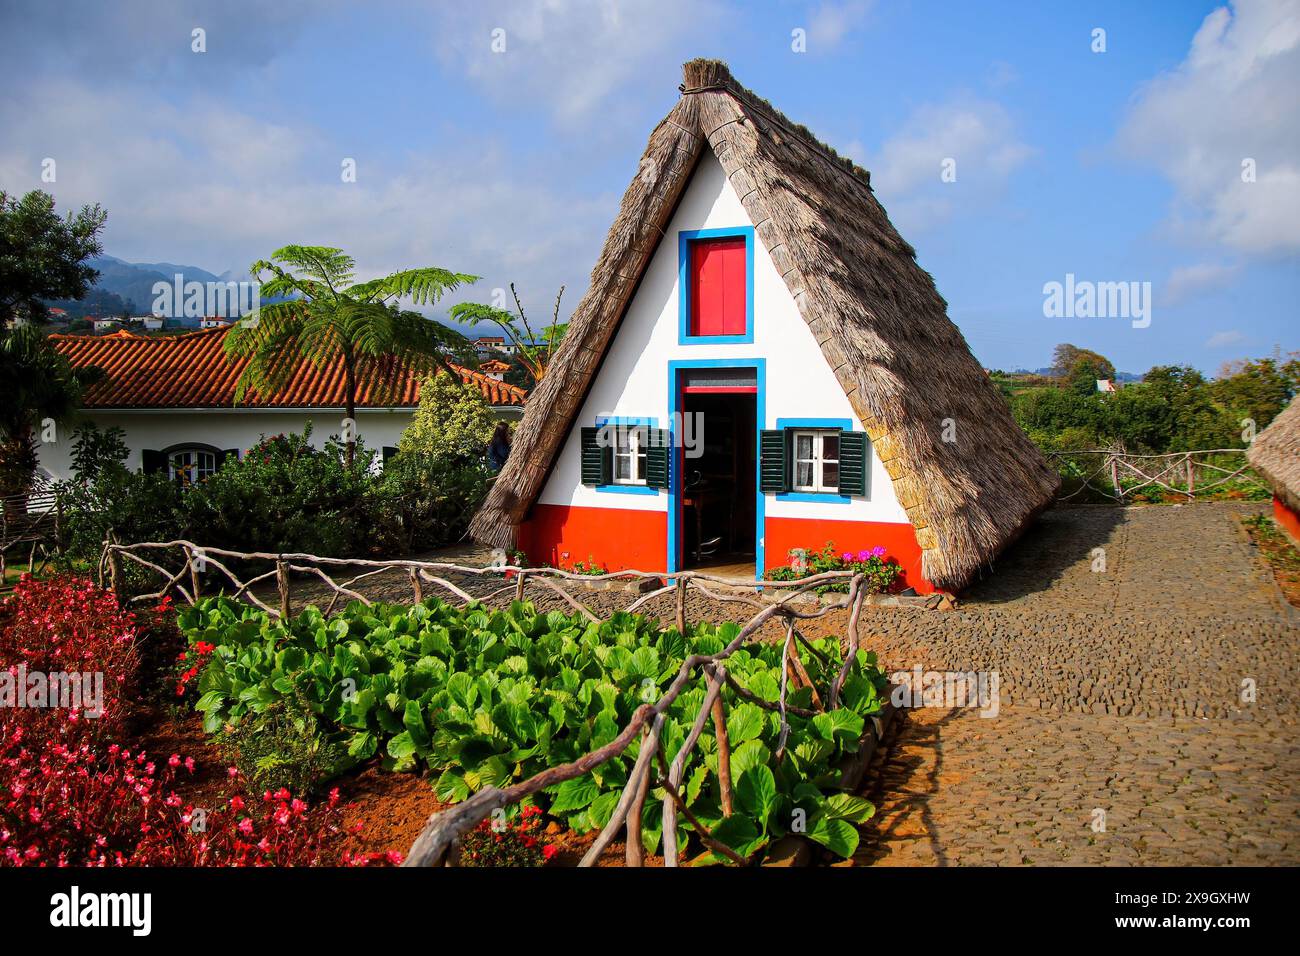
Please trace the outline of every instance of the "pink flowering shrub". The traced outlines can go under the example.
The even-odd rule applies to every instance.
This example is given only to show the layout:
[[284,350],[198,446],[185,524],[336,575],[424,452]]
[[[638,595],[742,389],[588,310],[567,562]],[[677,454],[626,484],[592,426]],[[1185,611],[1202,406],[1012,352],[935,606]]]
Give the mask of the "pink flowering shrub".
[[544,865],[556,853],[556,846],[547,843],[538,833],[542,820],[542,810],[533,804],[523,807],[518,820],[495,825],[491,817],[485,819],[461,839],[460,864],[467,867],[536,867]]
[[[43,582],[25,574],[0,608],[0,667],[10,675],[8,687],[13,697],[0,695],[0,732],[7,738],[14,727],[21,724],[30,742],[32,735],[53,735],[71,745],[85,739],[109,739],[123,734],[140,664],[136,614],[123,610],[113,595],[84,578],[62,577]],[[38,673],[44,676],[61,673],[96,676],[101,715],[87,717],[86,708],[41,707],[19,707],[18,696],[30,697],[28,683],[20,678]]]
[[0,667],[14,677],[21,673],[86,672],[103,673],[102,717],[90,717],[80,708],[0,705],[0,866],[129,866],[150,865],[275,866],[333,864],[365,865],[401,862],[398,854],[341,855],[338,848],[345,833],[337,789],[314,808],[283,790],[249,801],[239,793],[239,774],[230,769],[231,794],[214,799],[212,808],[196,807],[175,792],[195,771],[194,759],[173,755],[161,766],[147,755],[113,741],[126,733],[129,704],[140,664],[137,617],[119,606],[112,594],[76,577],[42,582],[25,577],[0,609]]
[[[869,593],[885,593],[895,590],[901,583],[902,568],[895,560],[886,556],[886,549],[881,546],[856,551],[837,551],[830,541],[821,550],[809,549],[805,551],[803,570],[796,566],[792,551],[790,565],[767,570],[765,579],[776,581],[792,581],[826,572],[847,570],[863,574],[866,588]],[[817,593],[848,592],[848,581],[817,587]]]

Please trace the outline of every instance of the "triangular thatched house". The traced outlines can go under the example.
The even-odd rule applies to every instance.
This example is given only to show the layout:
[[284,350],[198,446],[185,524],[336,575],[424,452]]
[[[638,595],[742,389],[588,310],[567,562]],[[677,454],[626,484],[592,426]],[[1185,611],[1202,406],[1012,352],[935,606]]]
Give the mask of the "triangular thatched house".
[[1272,487],[1274,494],[1274,514],[1277,521],[1296,541],[1300,543],[1300,401],[1293,399],[1271,424],[1256,436],[1247,453],[1248,461]]
[[710,566],[757,572],[786,563],[793,548],[857,552],[881,546],[904,566],[907,583],[920,591],[961,589],[1052,500],[1059,479],[1020,429],[946,313],[946,305],[873,194],[868,175],[734,81],[724,63],[699,59],[686,64],[681,99],[653,133],[559,351],[528,404],[507,465],[471,527],[476,539],[500,547],[521,547],[533,561],[661,571]]

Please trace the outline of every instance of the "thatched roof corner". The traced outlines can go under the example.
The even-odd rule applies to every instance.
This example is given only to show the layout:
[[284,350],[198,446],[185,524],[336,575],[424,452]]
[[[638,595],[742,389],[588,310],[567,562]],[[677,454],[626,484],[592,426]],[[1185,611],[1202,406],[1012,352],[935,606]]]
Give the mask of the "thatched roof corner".
[[683,80],[681,91],[685,93],[714,89],[730,88],[733,84],[733,78],[726,63],[717,59],[697,58],[683,64]]
[[1247,451],[1247,459],[1272,487],[1277,498],[1293,511],[1300,512],[1300,400],[1293,399],[1268,427],[1258,434]]
[[[681,99],[654,130],[591,276],[591,283],[545,376],[528,403],[508,461],[470,529],[477,540],[501,547],[514,547],[516,531],[540,493],[641,278],[703,151],[718,159],[859,419],[863,422],[918,536],[925,578],[941,589],[957,592],[969,582],[1052,501],[1060,478],[1024,433],[952,321],[930,275],[916,264],[914,250],[897,232],[870,187],[868,174],[738,83],[721,61],[700,59],[685,63]],[[956,423],[957,441],[943,441],[948,419]]]

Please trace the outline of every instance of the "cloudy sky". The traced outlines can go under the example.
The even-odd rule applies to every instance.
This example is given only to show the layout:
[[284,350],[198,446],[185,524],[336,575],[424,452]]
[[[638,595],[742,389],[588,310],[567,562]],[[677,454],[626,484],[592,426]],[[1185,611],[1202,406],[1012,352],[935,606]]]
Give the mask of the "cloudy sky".
[[[785,2],[550,0],[461,3],[198,0],[105,3],[0,0],[0,190],[50,189],[64,208],[100,201],[110,212],[105,251],[127,261],[169,261],[237,272],[286,243],[337,245],[354,254],[363,275],[434,264],[484,276],[464,297],[482,299],[514,280],[534,314],[544,314],[561,284],[574,307],[650,131],[676,100],[681,62],[695,55],[726,58],[739,80],[871,170],[878,196],[937,283],[978,358],[993,367],[1043,366],[1057,341],[1097,348],[1128,371],[1176,361],[1213,371],[1225,360],[1300,347],[1300,0],[1141,3]],[[1153,321],[1143,329],[1124,319],[1044,318],[1043,286],[1069,273],[1081,280],[1151,283]],[[54,159],[55,182],[41,182],[46,159]],[[341,169],[355,160],[356,182],[343,182]],[[199,28],[207,51],[194,52]]]

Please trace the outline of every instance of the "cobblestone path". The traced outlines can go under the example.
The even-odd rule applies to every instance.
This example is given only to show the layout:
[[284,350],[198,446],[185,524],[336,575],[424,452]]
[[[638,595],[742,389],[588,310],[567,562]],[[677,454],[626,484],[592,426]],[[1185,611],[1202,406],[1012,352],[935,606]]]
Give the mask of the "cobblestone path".
[[[1207,503],[1175,507],[1059,509],[1050,513],[998,563],[997,573],[971,591],[959,610],[948,613],[877,610],[870,615],[871,643],[888,670],[996,670],[1000,678],[998,714],[984,719],[976,709],[913,708],[877,761],[867,792],[878,806],[854,863],[881,865],[1019,864],[1295,864],[1300,862],[1300,749],[1294,740],[1300,708],[1300,616],[1283,600],[1236,521],[1256,506]],[[1242,701],[1243,681],[1255,687],[1255,701]]]

